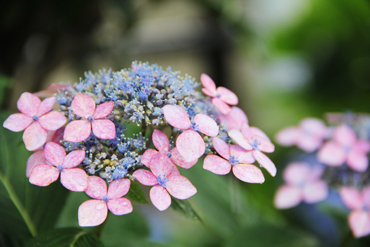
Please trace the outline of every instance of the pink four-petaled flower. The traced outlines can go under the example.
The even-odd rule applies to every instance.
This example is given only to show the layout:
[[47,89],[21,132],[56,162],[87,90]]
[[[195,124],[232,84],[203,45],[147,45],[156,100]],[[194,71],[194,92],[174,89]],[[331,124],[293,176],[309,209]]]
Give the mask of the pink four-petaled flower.
[[337,127],[334,131],[333,136],[333,140],[325,143],[318,153],[318,160],[323,163],[330,166],[339,166],[347,162],[347,165],[352,169],[356,171],[362,172],[366,170],[368,166],[368,159],[367,154],[370,150],[370,142],[363,140],[358,140],[354,131],[350,127],[345,125],[342,125]]
[[233,172],[236,177],[242,181],[250,183],[263,183],[265,179],[260,169],[252,164],[255,160],[253,156],[251,151],[247,151],[238,145],[233,145],[229,146],[225,141],[218,137],[213,138],[213,146],[219,155],[220,154],[223,158],[217,155],[211,154],[206,156],[204,161],[203,168],[212,172],[216,174],[223,175],[228,174],[232,168]]
[[370,186],[366,186],[361,192],[354,188],[348,187],[342,187],[340,190],[340,195],[344,203],[349,209],[354,210],[350,214],[348,218],[349,225],[351,229],[354,236],[358,238],[365,236],[370,234]]
[[152,172],[148,171],[149,170],[140,169],[134,172],[133,175],[138,181],[144,185],[149,186],[153,186],[150,191],[150,198],[154,206],[161,211],[166,210],[171,204],[171,199],[170,194],[176,198],[181,199],[186,199],[194,195],[197,191],[195,187],[191,183],[188,179],[178,173],[177,169],[174,170],[174,166],[171,161],[164,153],[159,152],[154,154],[149,162],[149,166]]
[[57,98],[53,97],[47,98],[42,101],[37,97],[31,93],[25,92],[21,96],[17,102],[17,108],[23,113],[16,113],[9,116],[5,121],[3,125],[6,128],[12,131],[17,132],[24,130],[23,136],[23,140],[27,149],[31,151],[37,150],[45,144],[47,137],[47,131],[54,131],[60,128],[66,123],[67,119],[61,112],[55,111],[51,111]]
[[84,119],[80,120],[75,120],[71,122],[66,126],[64,134],[64,140],[71,142],[81,142],[87,139],[90,135],[92,130],[95,136],[101,139],[113,139],[116,135],[116,131],[114,123],[108,119],[104,119],[112,112],[114,105],[114,101],[106,102],[100,105],[96,108],[95,100],[91,96],[84,94],[80,93],[75,96],[71,104],[72,109],[74,113]]
[[86,201],[79,206],[78,213],[79,226],[94,226],[102,224],[105,220],[109,209],[113,214],[118,215],[122,215],[126,214],[131,213],[133,209],[131,202],[126,198],[122,197],[127,194],[130,188],[130,183],[131,183],[129,179],[118,179],[111,182],[107,191],[107,185],[105,181],[101,178],[96,176],[90,176],[89,179],[88,186],[85,192],[89,196],[94,199]]
[[208,75],[202,73],[201,77],[201,81],[204,87],[202,90],[205,94],[211,97],[212,97],[212,102],[216,107],[222,114],[229,114],[231,110],[230,106],[228,105],[237,105],[238,103],[238,99],[236,95],[231,91],[228,89],[224,87],[220,87],[216,88],[216,86],[214,82]]
[[257,128],[248,127],[250,126],[245,122],[242,125],[241,131],[235,129],[229,130],[229,136],[239,145],[246,150],[251,150],[254,157],[259,163],[263,167],[273,176],[277,175],[276,174],[276,168],[272,161],[264,154],[261,151],[269,153],[274,151],[274,146],[264,132]]
[[177,137],[176,144],[177,149],[184,158],[185,162],[191,162],[197,159],[203,155],[205,151],[205,144],[203,138],[196,132],[198,131],[206,135],[211,136],[217,136],[219,129],[218,125],[213,119],[208,116],[204,114],[196,114],[192,122],[190,121],[189,116],[185,110],[181,107],[177,105],[167,105],[163,107],[163,111],[165,118],[168,123],[174,127],[185,131]]
[[61,178],[61,182],[63,186],[72,191],[80,192],[85,190],[87,188],[88,178],[87,174],[84,170],[79,168],[75,168],[84,160],[85,156],[85,151],[81,150],[77,150],[70,152],[67,156],[64,148],[58,144],[50,142],[45,145],[44,153],[46,161],[50,164],[40,164],[35,166],[32,170],[29,179],[30,183],[40,186],[46,186],[53,182],[57,180],[60,174]]
[[234,106],[228,114],[220,114],[218,118],[219,118],[222,124],[226,124],[230,130],[233,129],[235,129],[240,130],[242,126],[243,121],[244,122],[248,123],[248,119],[246,115],[243,110],[238,107]]
[[320,179],[323,172],[323,168],[318,166],[311,166],[304,162],[296,162],[290,164],[285,170],[283,176],[286,184],[280,187],[277,191],[274,202],[276,207],[283,209],[293,207],[298,205],[302,201],[309,203],[315,203],[323,200],[327,197],[328,193],[328,187],[326,183]]

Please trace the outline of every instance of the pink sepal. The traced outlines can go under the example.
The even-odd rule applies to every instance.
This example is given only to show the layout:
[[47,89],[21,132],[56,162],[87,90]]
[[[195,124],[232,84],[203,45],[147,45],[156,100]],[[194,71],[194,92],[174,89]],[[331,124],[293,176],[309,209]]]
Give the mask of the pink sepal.
[[216,96],[217,92],[216,90],[216,86],[214,82],[208,75],[203,73],[202,75],[201,73],[201,78],[200,78],[202,85],[203,83],[204,88],[206,88],[209,92],[208,96],[212,97]]
[[342,187],[339,192],[341,198],[343,202],[349,209],[356,210],[362,209],[364,205],[364,203],[361,192],[354,188],[350,187]]
[[195,165],[197,163],[198,159],[195,160],[190,162],[186,162],[183,156],[179,153],[177,148],[175,146],[171,151],[171,156],[170,158],[173,163],[185,169],[188,169]]
[[228,160],[230,156],[230,149],[229,144],[228,144],[222,139],[218,137],[214,137],[213,140],[213,146],[214,148],[217,152],[219,154],[224,158]]
[[97,199],[103,199],[103,197],[107,195],[107,185],[105,181],[101,178],[97,176],[89,176],[88,179],[88,185],[85,192],[86,192],[86,194],[92,198]]
[[169,181],[166,184],[166,188],[169,193],[174,197],[178,199],[186,199],[194,195],[197,191],[195,187],[192,184],[186,177],[179,175],[170,175],[168,178]]
[[357,139],[356,135],[353,129],[346,125],[339,125],[334,131],[333,135],[333,139],[338,143],[339,143],[344,146],[353,146],[355,143]]
[[85,171],[81,169],[77,168],[74,168],[70,169],[63,169],[61,173],[61,182],[65,188],[66,188],[71,191],[80,192],[85,191],[88,185],[88,177]]
[[67,122],[67,118],[60,112],[56,111],[52,111],[48,113],[47,113],[39,118],[38,121],[40,124],[44,129],[54,131],[60,128]]
[[303,198],[303,194],[300,188],[294,187],[296,186],[287,185],[283,185],[277,190],[274,201],[275,206],[280,209],[285,209],[297,206],[302,200]]
[[194,122],[199,126],[199,131],[204,134],[210,136],[214,137],[218,135],[219,129],[218,125],[217,124],[213,119],[208,116],[204,114],[196,114],[194,118]]
[[318,151],[317,156],[317,158],[320,162],[330,166],[339,166],[343,164],[346,160],[346,154],[344,150],[340,145],[335,142],[331,141],[329,141],[324,144],[322,148]]
[[31,174],[29,178],[30,183],[35,185],[42,186],[47,186],[51,183],[57,180],[59,176],[59,170],[56,168],[52,166],[45,164],[39,164],[41,165],[37,165],[32,169]]
[[136,180],[137,180],[142,184],[148,186],[152,186],[158,184],[158,181],[155,175],[151,172],[147,170],[142,169],[138,169],[140,170],[136,170],[133,174],[133,178],[134,176]]
[[107,195],[108,197],[108,199],[114,199],[119,198],[127,194],[130,188],[131,181],[128,179],[119,179],[112,181],[109,186]]
[[82,161],[84,160],[86,153],[84,150],[75,150],[71,152],[66,156],[65,157],[63,163],[63,168],[66,169],[73,168],[81,164]]
[[220,175],[224,175],[229,173],[231,169],[231,165],[230,162],[216,155],[210,154],[205,157],[203,165],[203,168],[212,172],[213,173]]
[[251,183],[263,183],[265,180],[261,170],[257,167],[253,165],[249,164],[236,164],[238,165],[234,165],[232,170],[233,170],[234,175],[239,179],[244,182]]
[[203,139],[196,131],[192,130],[188,130],[179,135],[176,141],[176,146],[179,152],[184,158],[185,161],[189,162],[193,161],[197,159],[203,155],[205,151],[205,144]]
[[174,127],[179,129],[186,130],[190,128],[191,124],[189,117],[186,111],[181,107],[177,105],[167,105],[163,107],[163,111],[165,118],[168,123]]
[[233,129],[229,131],[229,135],[236,143],[242,147],[247,150],[251,150],[253,149],[251,145],[248,141],[239,130]]
[[369,211],[361,210],[358,210],[351,212],[348,219],[349,225],[352,231],[353,235],[357,238],[359,238],[370,234],[370,213]]
[[110,102],[106,102],[98,106],[97,107],[94,113],[93,118],[96,119],[101,119],[107,117],[112,111],[114,107],[114,102],[112,101],[108,101]]
[[4,120],[3,127],[8,129],[14,132],[18,132],[23,130],[27,128],[33,121],[33,119],[32,118],[21,113],[13,113],[15,114],[11,114],[5,121]]
[[104,201],[100,200],[88,200],[83,203],[79,206],[78,213],[78,217],[79,225],[83,227],[89,227],[96,226],[102,224],[105,220],[107,216],[108,210],[107,204]]
[[288,165],[285,169],[283,175],[284,180],[289,184],[294,185],[299,185],[306,182],[308,179],[310,173],[311,173],[309,164],[305,162],[293,162]]
[[109,210],[115,215],[122,215],[127,214],[132,212],[133,208],[131,202],[126,198],[116,198],[118,199],[108,200],[107,205]]
[[92,121],[92,129],[95,136],[101,139],[111,139],[115,138],[116,134],[116,131],[114,123],[110,120],[106,119],[98,119]]
[[224,87],[219,87],[218,86],[217,91],[220,96],[220,99],[224,102],[230,105],[237,105],[238,103],[238,98],[235,93],[234,93],[230,90]]
[[92,117],[95,111],[95,106],[96,108],[95,101],[91,96],[81,93],[80,93],[76,95],[72,101],[71,106],[75,114],[85,119],[86,119],[91,116]]
[[41,150],[34,153],[28,158],[26,166],[26,176],[29,177],[31,173],[33,168],[37,165],[41,164],[45,164],[46,162],[45,156],[44,154],[44,150]]
[[166,189],[159,185],[156,185],[152,187],[150,191],[150,198],[153,204],[158,210],[163,211],[167,209],[171,204],[171,198]]
[[64,148],[58,144],[51,142],[50,142],[45,145],[45,147],[44,152],[46,160],[51,164],[57,167],[60,165],[63,165],[64,158],[66,157],[66,153]]
[[219,111],[223,114],[225,114],[225,115],[230,113],[231,111],[231,109],[229,105],[228,105],[223,101],[219,98],[212,98],[212,102]]
[[169,150],[169,141],[168,137],[161,131],[156,129],[153,131],[152,138],[154,146],[158,149],[158,151],[168,152]]
[[369,161],[367,154],[364,152],[359,151],[355,150],[352,149],[348,154],[347,160],[347,164],[352,170],[360,172],[363,172],[367,170]]
[[91,124],[89,121],[85,120],[74,120],[67,125],[64,132],[64,139],[69,142],[81,142],[85,140],[90,136],[91,132]]
[[42,147],[46,141],[47,137],[47,131],[43,128],[42,128],[38,122],[33,122],[31,125],[26,128],[23,134],[23,140],[25,144],[27,150],[32,151],[36,150]]
[[158,152],[158,153],[154,155],[149,163],[150,168],[154,175],[155,176],[166,176],[166,177],[170,174],[172,170],[173,164],[169,157],[164,153]]
[[304,196],[303,200],[307,203],[316,203],[318,202],[326,199],[328,195],[328,188],[327,184],[323,181],[319,180],[319,181],[310,182],[306,184],[306,185],[303,189]]
[[229,129],[235,129],[240,130],[243,122],[247,122],[248,124],[248,119],[244,111],[239,108],[234,106],[235,107],[232,107],[230,112],[228,113],[230,114],[223,115],[220,117],[222,123],[224,123],[226,120],[226,123]]
[[17,102],[17,108],[24,114],[32,118],[34,116],[37,114],[37,111],[41,102],[41,100],[36,96],[28,92],[24,92],[20,97]]
[[252,151],[255,158],[259,163],[262,167],[263,167],[274,177],[276,174],[277,170],[274,164],[266,155],[261,152],[257,150],[254,150]]
[[141,161],[141,163],[150,168],[149,165],[149,163],[153,156],[154,155],[158,153],[159,152],[153,149],[147,149],[142,156]]
[[[241,147],[242,146],[236,145],[231,145],[230,148],[230,155],[235,156],[239,161],[239,163],[254,163],[255,161],[255,157],[254,159],[253,153],[252,151],[248,151]],[[230,159],[228,158],[227,158],[228,160]]]
[[299,134],[298,129],[295,127],[288,127],[281,130],[276,134],[275,138],[278,143],[283,146],[291,146],[295,144],[298,136]]
[[56,99],[55,97],[51,97],[44,99],[41,103],[38,108],[36,116],[37,115],[39,117],[52,110],[53,107],[55,103]]

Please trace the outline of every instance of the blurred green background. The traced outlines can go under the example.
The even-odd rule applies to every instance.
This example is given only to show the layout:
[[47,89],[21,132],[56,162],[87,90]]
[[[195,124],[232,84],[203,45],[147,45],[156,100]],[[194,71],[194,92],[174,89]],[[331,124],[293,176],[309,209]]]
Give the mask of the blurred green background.
[[[66,82],[76,83],[84,72],[90,70],[94,72],[104,67],[116,70],[129,67],[134,60],[158,64],[164,68],[168,66],[199,79],[201,73],[208,73],[219,86],[226,86],[239,95],[239,106],[247,113],[250,124],[261,128],[272,138],[277,131],[289,125],[295,125],[304,117],[322,117],[325,112],[341,111],[368,112],[370,103],[370,1],[366,0],[142,0],[101,0],[79,1],[14,0],[3,3],[0,9],[0,109],[5,115],[16,111],[16,102],[23,91],[35,92],[44,89],[49,83]],[[346,217],[347,213],[334,191],[327,201],[316,205],[302,205],[290,210],[276,210],[273,205],[274,192],[282,183],[281,172],[288,161],[302,154],[295,150],[277,146],[275,153],[269,155],[279,169],[276,178],[271,178],[265,171],[266,181],[263,185],[245,184],[231,176],[218,176],[202,169],[200,164],[189,170],[180,170],[197,187],[198,193],[189,200],[202,219],[202,223],[184,218],[170,210],[161,213],[151,205],[134,204],[134,213],[125,216],[109,218],[102,233],[102,242],[108,246],[331,246],[370,246],[370,237],[355,240],[351,239]],[[60,217],[53,219],[57,227],[77,226],[77,207],[88,197],[82,193],[69,193]],[[27,152],[15,142],[14,147],[1,150],[11,158],[21,152],[26,155],[17,162],[25,167]],[[28,180],[23,174],[12,177],[11,182],[23,184]],[[9,244],[7,231],[0,231],[0,242]],[[13,135],[4,130],[2,134],[21,141],[20,135]],[[0,225],[7,225],[6,218],[0,217]],[[0,187],[1,194],[6,192]]]

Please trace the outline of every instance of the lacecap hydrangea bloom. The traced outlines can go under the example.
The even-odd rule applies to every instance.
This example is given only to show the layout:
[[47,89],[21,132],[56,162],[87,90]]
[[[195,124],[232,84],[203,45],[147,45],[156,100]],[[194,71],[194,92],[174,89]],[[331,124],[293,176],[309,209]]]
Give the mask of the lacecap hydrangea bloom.
[[[196,89],[201,85],[188,75],[183,77],[177,72],[146,63],[133,62],[131,68],[119,71],[101,70],[97,73],[88,72],[83,79],[73,85],[65,84],[51,84],[48,89],[34,94],[24,92],[18,101],[18,109],[22,112],[13,114],[2,125],[12,131],[25,131],[23,137],[27,150],[35,151],[28,160],[26,174],[32,184],[45,187],[59,178],[64,187],[74,192],[84,192],[92,198],[81,205],[78,210],[79,226],[95,226],[104,222],[109,211],[116,215],[129,214],[133,209],[131,201],[126,197],[134,180],[146,186],[152,186],[149,196],[154,206],[161,211],[169,207],[173,198],[184,200],[196,194],[197,190],[189,179],[181,175],[179,169],[190,169],[204,156],[203,168],[220,176],[229,173],[231,169],[237,178],[247,183],[263,183],[265,179],[259,167],[254,164],[255,160],[274,177],[276,173],[275,165],[263,152],[274,152],[274,146],[266,135],[258,128],[249,126],[248,119],[244,112],[236,106],[238,99],[234,93],[223,87],[217,87],[209,76],[202,74],[201,79],[204,89]],[[131,123],[141,126],[141,130],[131,136],[125,134]],[[38,97],[48,97],[41,101]]]

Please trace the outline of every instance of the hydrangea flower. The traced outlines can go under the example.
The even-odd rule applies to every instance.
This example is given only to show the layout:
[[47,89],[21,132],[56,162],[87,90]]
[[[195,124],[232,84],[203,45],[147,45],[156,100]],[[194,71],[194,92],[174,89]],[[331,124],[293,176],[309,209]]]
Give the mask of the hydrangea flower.
[[113,214],[118,215],[122,215],[126,214],[131,213],[133,209],[131,202],[126,198],[122,197],[127,194],[130,188],[130,183],[131,183],[129,179],[118,179],[111,182],[108,189],[106,182],[102,178],[95,176],[90,176],[88,180],[88,185],[86,191],[85,191],[87,195],[94,199],[86,201],[79,206],[78,213],[79,226],[96,226],[102,224],[105,220],[109,209]]
[[190,121],[188,113],[181,107],[177,105],[167,105],[163,107],[163,111],[165,118],[168,123],[174,127],[185,131],[177,137],[176,146],[179,152],[184,158],[186,162],[191,162],[197,159],[203,155],[205,151],[205,144],[203,138],[196,132],[198,131],[206,135],[211,136],[217,136],[219,128],[214,120],[208,116],[204,114],[196,114],[192,122]]
[[191,183],[188,179],[173,171],[174,166],[168,158],[166,154],[159,152],[157,154],[153,155],[149,163],[151,171],[140,169],[134,172],[133,175],[138,181],[144,185],[149,186],[153,186],[150,191],[150,198],[154,206],[161,211],[166,210],[171,204],[171,199],[170,194],[176,198],[184,200],[194,195],[197,191],[195,187]]
[[71,122],[66,126],[64,134],[64,140],[71,142],[80,142],[86,140],[90,136],[91,132],[91,127],[95,136],[101,139],[113,139],[116,134],[115,126],[113,122],[108,119],[104,119],[112,112],[114,105],[114,101],[107,102],[100,105],[96,108],[95,101],[92,97],[81,93],[76,95],[72,102],[71,107],[75,114],[84,120],[75,120]]
[[266,169],[272,176],[276,176],[276,168],[272,161],[264,154],[261,152],[267,152],[269,153],[274,151],[274,146],[271,142],[267,137],[266,134],[259,129],[250,127],[245,121],[242,125],[241,131],[237,130],[238,129],[233,129],[229,131],[229,136],[239,145],[246,150],[252,150],[253,157],[258,161],[260,165]]
[[190,162],[186,162],[176,147],[172,148],[170,152],[170,147],[168,137],[162,132],[159,130],[154,130],[152,135],[152,139],[154,146],[159,150],[157,151],[153,149],[147,149],[144,153],[141,160],[141,163],[149,167],[150,161],[154,155],[158,153],[158,152],[166,154],[171,161],[175,164],[183,168],[188,169],[195,165],[198,160],[198,159],[195,160]]
[[238,107],[234,106],[235,107],[231,107],[231,111],[227,114],[221,114],[220,113],[219,118],[222,124],[226,124],[230,130],[233,129],[241,130],[242,124],[244,122],[248,123],[248,119],[246,115],[243,110]]
[[36,96],[30,93],[26,92],[22,94],[17,102],[17,108],[23,113],[16,113],[9,116],[3,124],[4,127],[12,131],[17,132],[25,130],[23,134],[23,140],[27,149],[31,151],[37,150],[45,144],[47,137],[47,131],[55,131],[64,125],[68,119],[60,112],[52,110],[56,100],[55,97],[46,98],[42,101]]
[[285,128],[277,133],[276,140],[280,145],[285,146],[289,146],[296,145],[301,149],[309,153],[314,151],[321,147],[324,139],[328,137],[329,130],[321,120],[313,118],[306,118],[301,121],[298,127],[293,126]]
[[289,165],[284,171],[283,177],[286,183],[277,190],[275,197],[274,203],[277,208],[283,209],[292,207],[296,206],[303,201],[307,203],[315,203],[323,200],[327,198],[328,192],[328,188],[327,184],[320,179],[323,173],[323,168],[318,166],[311,166],[304,162],[294,162]]
[[30,183],[40,186],[47,186],[51,183],[57,180],[60,174],[61,178],[61,182],[63,186],[72,191],[80,192],[85,190],[87,187],[88,177],[85,171],[79,168],[75,168],[84,160],[85,156],[85,151],[81,150],[77,150],[70,152],[67,156],[65,149],[61,146],[52,142],[50,142],[45,145],[44,153],[46,161],[50,164],[41,164],[37,165],[33,168],[29,178]]
[[333,140],[326,142],[323,146],[319,151],[317,156],[319,161],[327,165],[332,166],[340,166],[346,162],[349,167],[354,170],[361,172],[365,171],[368,167],[368,159],[367,154],[370,150],[370,142],[363,140],[358,140],[354,131],[348,125],[342,125],[337,127],[334,131],[333,136]]
[[238,103],[238,98],[233,92],[226,88],[222,87],[220,87],[216,88],[216,86],[214,82],[208,75],[202,73],[201,77],[201,81],[204,87],[205,88],[202,88],[203,93],[204,93],[209,96],[212,97],[212,102],[216,107],[222,114],[229,114],[231,110],[230,106],[228,105],[237,105]]
[[232,168],[233,172],[236,177],[242,181],[250,183],[263,183],[265,179],[260,169],[252,164],[255,160],[253,156],[251,151],[247,151],[238,145],[230,145],[218,137],[214,137],[213,142],[213,146],[215,149],[222,157],[212,154],[206,156],[204,160],[203,168],[212,172],[216,174],[223,175],[228,174]]
[[349,214],[348,221],[353,234],[357,238],[359,238],[370,234],[370,186],[366,186],[361,192],[354,188],[350,187],[342,187],[340,190],[340,195],[344,203],[348,208],[353,211]]

